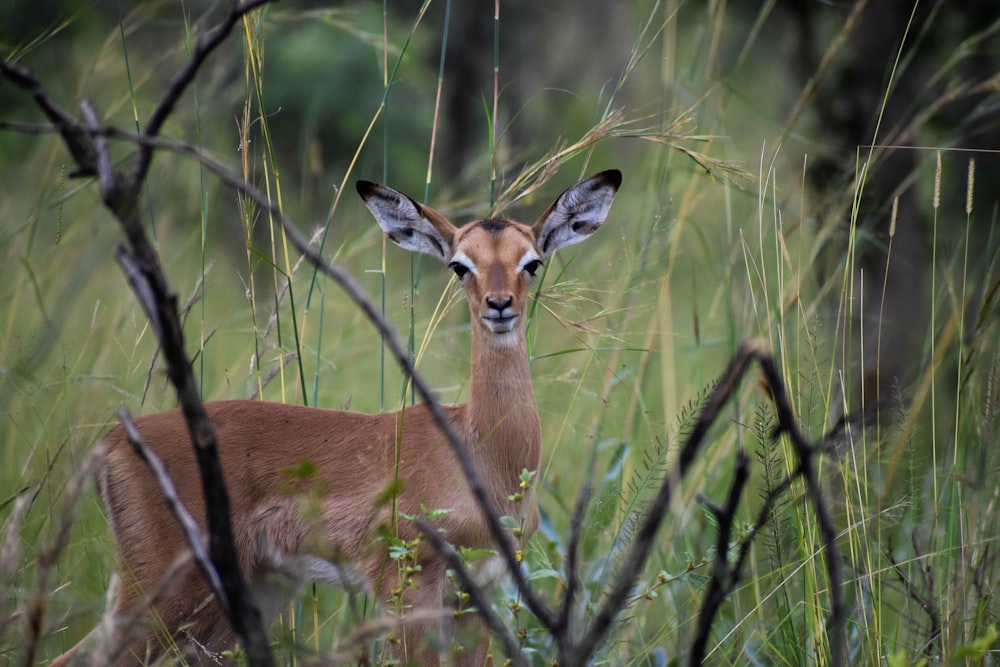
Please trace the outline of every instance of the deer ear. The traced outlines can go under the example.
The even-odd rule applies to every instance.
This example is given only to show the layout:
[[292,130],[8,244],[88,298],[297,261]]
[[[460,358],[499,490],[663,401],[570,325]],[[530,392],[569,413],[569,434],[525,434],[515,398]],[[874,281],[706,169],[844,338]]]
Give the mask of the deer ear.
[[356,187],[367,208],[372,212],[379,226],[389,239],[404,249],[433,255],[447,263],[452,255],[452,243],[456,229],[441,213],[416,201],[410,197],[396,190],[380,184],[368,181],[358,181]]
[[615,195],[622,181],[622,173],[617,170],[609,170],[597,174],[574,185],[561,194],[540,217],[533,227],[537,246],[544,257],[548,257],[559,248],[583,241],[595,232],[605,220]]

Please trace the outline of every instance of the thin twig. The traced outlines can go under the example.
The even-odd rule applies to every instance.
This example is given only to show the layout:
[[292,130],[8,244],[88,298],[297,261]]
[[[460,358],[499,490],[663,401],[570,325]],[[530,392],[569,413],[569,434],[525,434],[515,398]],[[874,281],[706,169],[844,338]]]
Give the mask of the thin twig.
[[77,164],[77,169],[74,175],[93,175],[96,169],[93,144],[86,130],[54,101],[32,72],[5,58],[0,58],[0,74],[31,95],[42,112],[51,122],[56,131],[60,133],[64,142]]
[[418,528],[438,554],[442,556],[461,584],[464,591],[469,595],[470,601],[494,638],[499,640],[503,651],[514,665],[526,665],[517,643],[505,625],[492,610],[492,607],[482,587],[477,584],[462,558],[452,545],[445,540],[438,531],[438,527],[423,517],[418,517],[415,522]]
[[829,639],[831,655],[830,664],[836,667],[845,664],[847,610],[844,597],[840,558],[836,549],[836,531],[830,511],[825,501],[817,478],[813,460],[819,451],[808,443],[798,426],[783,382],[773,357],[766,351],[753,348],[753,355],[761,366],[772,395],[779,423],[773,437],[786,434],[801,464],[800,475],[804,482],[817,522],[826,555],[825,562],[830,589],[831,606]]
[[218,573],[207,551],[196,522],[178,495],[172,479],[163,462],[147,444],[127,408],[121,408],[118,413],[118,417],[124,429],[127,439],[133,450],[146,465],[156,480],[162,497],[168,509],[180,526],[194,559],[227,616],[231,614],[231,605]]
[[100,667],[114,663],[121,654],[129,648],[131,636],[145,630],[144,617],[151,608],[165,597],[169,590],[173,588],[192,564],[192,551],[184,550],[172,562],[155,588],[144,592],[143,596],[131,605],[126,612],[116,613],[112,606],[122,582],[117,575],[113,575],[107,591],[106,602],[107,611],[98,625],[78,644],[72,650],[73,664]]
[[[214,431],[205,411],[184,345],[183,331],[178,313],[176,296],[169,287],[154,249],[145,231],[138,209],[142,180],[130,180],[114,170],[105,136],[100,130],[99,118],[92,104],[85,101],[81,106],[87,127],[80,126],[54,103],[32,74],[1,60],[0,72],[33,94],[37,103],[56,125],[83,173],[96,173],[102,201],[118,221],[130,249],[119,248],[118,256],[144,308],[150,316],[167,365],[168,376],[175,387],[196,454],[205,501],[211,557],[230,603],[228,619],[245,646],[249,664],[264,667],[274,664],[261,615],[252,598],[240,568],[233,538],[229,499],[217,453]],[[176,80],[158,109],[171,109],[170,95],[178,96],[185,86]],[[198,50],[199,58],[193,58],[186,71],[192,77],[212,48]],[[40,620],[40,613],[31,613],[32,621]]]
[[583,523],[593,490],[592,482],[588,479],[579,493],[570,522],[566,551],[566,562],[565,566],[566,588],[564,593],[559,616],[559,634],[572,642],[572,617],[576,600],[577,591],[580,587],[579,558],[579,547],[582,536]]
[[[921,594],[913,583],[906,575],[902,567],[897,561],[891,547],[885,550],[885,555],[892,566],[907,595],[914,599],[927,615],[930,622],[929,638],[924,645],[924,653],[929,660],[938,662],[943,654],[941,645],[942,623],[939,607],[940,605],[930,597],[933,593],[933,586],[928,586],[929,595]],[[918,546],[914,542],[914,547]]]
[[3,592],[3,596],[0,600],[0,642],[11,623],[20,616],[21,611],[17,605],[17,598],[15,594],[14,579],[20,563],[22,538],[20,532],[23,520],[31,504],[32,496],[23,490],[16,495],[4,529],[3,542],[0,548],[0,588]]
[[800,462],[800,475],[805,483],[810,501],[814,508],[824,549],[831,596],[830,637],[831,664],[835,667],[845,664],[846,607],[844,603],[839,557],[836,551],[836,535],[831,517],[816,480],[813,460],[822,450],[810,446],[798,427],[783,383],[772,356],[766,349],[752,343],[744,343],[709,396],[702,411],[681,447],[676,469],[663,480],[636,533],[633,545],[594,619],[577,645],[561,651],[561,664],[584,664],[607,635],[615,619],[624,607],[652,548],[656,534],[669,508],[674,487],[686,477],[710,428],[714,424],[726,403],[735,393],[741,380],[754,360],[761,366],[775,405],[778,421],[774,436],[787,435]]
[[695,636],[689,658],[690,664],[696,666],[701,665],[704,659],[711,629],[716,613],[736,584],[738,573],[729,563],[730,546],[734,521],[742,493],[748,481],[750,472],[750,460],[741,446],[737,454],[734,476],[729,488],[725,505],[720,507],[705,503],[716,519],[718,525],[717,530],[715,554],[711,576],[704,597],[704,602],[698,616]]
[[85,486],[104,462],[107,451],[105,445],[99,445],[90,452],[70,480],[62,502],[61,517],[54,536],[50,542],[39,549],[35,597],[28,602],[27,623],[27,631],[23,641],[25,665],[33,665],[44,625],[46,602],[50,593],[48,584],[50,575],[59,557],[68,545],[72,527],[76,519],[81,495]]
[[[246,0],[242,3],[237,0],[233,0],[227,17],[199,40],[186,66],[174,76],[147,122],[144,137],[150,138],[158,135],[181,96],[192,82],[209,55],[225,41],[233,27],[241,20],[244,15],[265,4],[270,0]],[[136,184],[142,183],[147,176],[154,152],[148,145],[142,144],[132,171],[130,181]]]

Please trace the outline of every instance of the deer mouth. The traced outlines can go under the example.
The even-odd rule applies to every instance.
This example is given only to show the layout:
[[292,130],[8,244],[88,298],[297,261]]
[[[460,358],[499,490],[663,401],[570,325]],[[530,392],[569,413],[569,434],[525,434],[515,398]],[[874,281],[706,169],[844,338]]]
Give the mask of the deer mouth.
[[507,312],[499,313],[493,313],[481,315],[481,319],[489,330],[495,334],[502,334],[507,333],[513,330],[518,320],[518,315],[515,313],[508,314]]

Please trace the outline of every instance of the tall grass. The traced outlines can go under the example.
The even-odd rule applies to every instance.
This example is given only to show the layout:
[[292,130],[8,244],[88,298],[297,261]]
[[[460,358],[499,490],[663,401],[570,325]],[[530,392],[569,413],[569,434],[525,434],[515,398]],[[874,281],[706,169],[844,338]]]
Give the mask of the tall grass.
[[[587,480],[595,486],[581,542],[583,588],[579,624],[593,612],[645,505],[715,377],[743,338],[761,338],[775,352],[805,431],[819,439],[843,414],[877,406],[879,420],[865,429],[846,427],[832,439],[820,473],[836,515],[850,607],[849,654],[852,664],[993,663],[997,641],[997,460],[1000,345],[996,317],[1000,278],[995,193],[976,181],[973,161],[941,160],[948,146],[925,149],[915,187],[939,234],[929,264],[912,269],[931,275],[927,304],[926,342],[897,380],[880,376],[879,356],[894,345],[892,324],[884,320],[888,274],[866,274],[857,259],[871,241],[856,224],[873,150],[860,158],[855,181],[821,202],[804,176],[811,162],[796,128],[813,91],[782,84],[772,107],[745,98],[733,82],[716,80],[726,29],[743,29],[739,75],[779,85],[766,71],[774,52],[757,40],[765,10],[744,25],[719,2],[695,17],[674,1],[637,3],[620,60],[600,71],[607,87],[576,99],[578,122],[531,127],[538,143],[527,157],[502,150],[508,133],[529,114],[503,114],[505,9],[498,1],[488,18],[500,38],[484,91],[479,188],[461,189],[434,179],[436,132],[448,122],[440,107],[446,40],[428,10],[451,17],[452,6],[317,13],[277,4],[255,13],[174,119],[171,131],[220,155],[314,232],[314,243],[361,279],[396,325],[410,332],[414,357],[446,401],[461,401],[468,390],[468,323],[456,288],[438,266],[410,264],[386,244],[349,192],[354,179],[390,176],[421,184],[430,203],[461,220],[499,210],[525,220],[578,175],[614,165],[625,172],[625,185],[599,238],[550,262],[532,305],[529,340],[545,445],[537,477],[543,526],[525,546],[528,577],[551,600],[561,595],[568,523],[577,493]],[[172,405],[151,333],[111,260],[117,232],[100,208],[93,185],[69,179],[57,141],[0,134],[5,177],[0,184],[0,414],[0,505],[6,529],[0,560],[5,600],[0,612],[0,656],[14,660],[24,655],[25,611],[34,600],[45,606],[42,656],[53,657],[73,644],[100,619],[115,551],[95,492],[82,493],[66,544],[50,565],[44,557],[69,517],[65,499],[79,469],[123,402],[135,411],[157,411]],[[249,203],[226,193],[184,156],[160,153],[148,194],[162,260],[176,290],[188,299],[186,331],[207,400],[248,396],[366,411],[394,409],[411,398],[399,370],[385,364],[380,342],[356,311],[289,249],[279,227]],[[754,491],[764,494],[792,471],[795,460],[787,443],[772,440],[769,397],[748,382],[679,493],[634,595],[598,661],[609,664],[660,665],[685,658],[715,548],[715,524],[698,497],[720,500],[732,478],[734,455],[741,447],[755,455]],[[795,484],[771,511],[741,580],[713,626],[712,664],[826,664],[829,591],[814,517]],[[78,50],[65,71],[44,78],[97,101],[114,121],[138,122],[201,23],[174,7],[137,8],[106,33],[90,34],[97,56]],[[352,150],[331,155],[320,137],[283,116],[268,96],[291,73],[268,69],[273,50],[309,21],[324,28],[332,61],[359,47],[377,66],[357,74],[356,119],[324,118],[356,127]],[[276,633],[288,662],[303,651],[332,652],[379,612],[371,601],[316,587],[282,617]],[[493,598],[536,664],[550,664],[555,649],[509,586]],[[899,238],[919,234],[886,201],[887,263]],[[292,197],[319,173],[326,191],[311,208]],[[34,51],[62,48],[53,30],[19,41]],[[965,182],[966,201],[956,207],[939,194],[946,182]],[[740,539],[750,533],[761,499],[745,498]],[[399,137],[400,114],[420,115],[420,136]],[[142,34],[171,45],[160,59],[142,46]],[[843,45],[843,31],[834,33],[817,77]],[[403,175],[395,164],[426,165],[424,174]],[[426,106],[406,108],[415,90]]]

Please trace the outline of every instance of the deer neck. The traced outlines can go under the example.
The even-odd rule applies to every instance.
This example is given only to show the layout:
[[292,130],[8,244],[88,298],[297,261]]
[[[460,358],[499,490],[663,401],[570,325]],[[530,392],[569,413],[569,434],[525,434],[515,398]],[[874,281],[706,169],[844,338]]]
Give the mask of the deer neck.
[[524,326],[522,321],[515,337],[506,344],[496,344],[494,335],[474,324],[472,340],[472,377],[466,416],[476,459],[496,498],[501,501],[518,491],[518,484],[522,469],[537,471],[540,457],[540,422],[531,380]]

